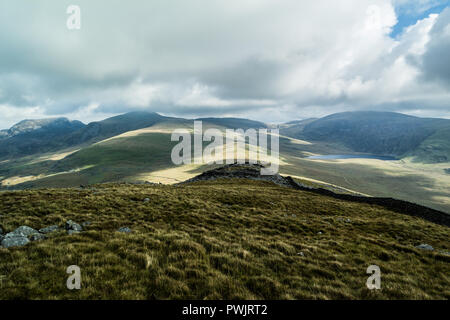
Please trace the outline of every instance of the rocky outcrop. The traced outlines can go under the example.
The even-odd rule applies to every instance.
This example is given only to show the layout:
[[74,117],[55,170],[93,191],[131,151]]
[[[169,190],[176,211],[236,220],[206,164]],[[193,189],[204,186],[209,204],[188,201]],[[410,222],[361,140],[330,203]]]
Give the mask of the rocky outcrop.
[[[36,230],[27,226],[21,226],[13,231],[3,235],[3,230],[0,229],[0,241],[1,247],[8,248],[14,247],[23,246],[33,241],[38,241],[43,240],[47,238],[47,234],[57,231],[60,229],[58,225],[53,225],[43,228],[39,229],[39,231]],[[65,225],[66,230],[69,235],[79,233],[84,229],[80,225],[71,220],[68,220]]]
[[1,242],[1,246],[5,248],[8,248],[17,246],[21,246],[25,245],[30,242],[30,238],[34,235],[38,234],[40,233],[36,230],[27,226],[22,226],[18,228],[11,232],[6,234],[3,238]]
[[193,178],[180,183],[180,185],[200,181],[205,181],[221,179],[246,179],[262,181],[268,181],[276,184],[282,186],[289,187],[293,187],[299,185],[305,188],[309,188],[308,187],[294,182],[290,179],[283,177],[279,174],[271,175],[261,175],[261,169],[265,167],[260,164],[240,164],[236,163],[234,164],[230,164],[219,168],[206,171],[199,175]]

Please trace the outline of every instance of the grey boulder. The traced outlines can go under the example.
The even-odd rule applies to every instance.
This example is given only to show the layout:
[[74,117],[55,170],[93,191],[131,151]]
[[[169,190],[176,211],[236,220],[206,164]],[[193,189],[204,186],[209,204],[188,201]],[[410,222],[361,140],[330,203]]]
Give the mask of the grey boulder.
[[417,246],[416,247],[416,248],[424,250],[433,251],[434,249],[431,245],[425,244],[421,244]]
[[36,230],[27,226],[20,226],[12,232],[7,234],[7,236],[10,235],[10,236],[17,235],[22,235],[26,237],[30,236],[34,234],[36,234],[40,233]]
[[5,248],[7,248],[19,246],[23,246],[29,243],[31,241],[25,236],[19,236],[18,235],[14,236],[6,237],[2,240],[1,245]]
[[33,241],[38,241],[43,240],[47,237],[44,234],[39,233],[31,235],[30,240]]
[[39,230],[40,233],[48,233],[53,232],[58,230],[60,228],[56,225],[52,226],[51,226],[40,229]]
[[40,233],[44,233],[45,234],[53,232],[58,230],[60,228],[56,225],[51,225],[53,226],[50,226],[43,228],[39,230]]
[[83,229],[81,225],[76,223],[71,220],[68,220],[65,225],[65,229],[69,231],[72,230],[72,231],[76,231],[81,232]]
[[122,227],[118,229],[118,232],[126,233],[130,233],[132,232],[130,228],[126,227]]

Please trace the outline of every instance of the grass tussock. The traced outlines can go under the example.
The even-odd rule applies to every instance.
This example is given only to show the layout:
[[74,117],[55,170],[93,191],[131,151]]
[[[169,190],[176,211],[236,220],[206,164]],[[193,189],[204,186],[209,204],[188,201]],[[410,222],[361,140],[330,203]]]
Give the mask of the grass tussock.
[[[51,189],[0,193],[0,225],[6,232],[24,224],[37,229],[54,224],[63,225],[66,220],[92,222],[83,233],[69,236],[63,231],[52,233],[47,240],[35,242],[20,248],[0,249],[0,299],[450,299],[450,258],[440,251],[449,251],[449,229],[420,219],[395,213],[379,207],[342,201],[322,196],[275,186],[270,183],[238,180],[223,180],[179,186],[154,186],[115,184],[98,185],[88,189]],[[82,290],[69,291],[66,287],[66,267],[77,264],[81,269]],[[381,267],[381,290],[371,291],[366,288],[366,268],[373,263]],[[414,248],[421,243],[428,243],[437,249],[433,253]],[[134,231],[130,234],[116,232],[125,225]]]

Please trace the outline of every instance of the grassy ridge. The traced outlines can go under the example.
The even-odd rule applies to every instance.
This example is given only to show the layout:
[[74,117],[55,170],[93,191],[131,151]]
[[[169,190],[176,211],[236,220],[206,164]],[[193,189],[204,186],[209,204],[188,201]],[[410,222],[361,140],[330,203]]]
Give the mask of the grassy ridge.
[[[98,185],[91,189],[51,189],[0,193],[1,227],[8,232],[21,225],[39,228],[54,224],[62,224],[68,219],[93,222],[84,233],[69,236],[62,232],[51,235],[49,239],[13,249],[0,249],[0,274],[5,276],[0,293],[0,299],[73,299],[232,299],[236,298],[255,299],[450,299],[450,258],[439,251],[450,249],[448,227],[433,224],[418,218],[401,215],[379,207],[342,201],[319,195],[279,187],[269,183],[243,180],[220,180],[179,186],[151,186],[116,184]],[[66,267],[74,264],[81,266],[83,288],[77,292],[66,290]],[[365,287],[367,267],[372,264],[380,266],[382,273],[382,290],[370,291]],[[414,249],[419,243],[428,243],[438,250],[431,252]],[[133,229],[133,234],[123,234],[115,231],[124,225]]]

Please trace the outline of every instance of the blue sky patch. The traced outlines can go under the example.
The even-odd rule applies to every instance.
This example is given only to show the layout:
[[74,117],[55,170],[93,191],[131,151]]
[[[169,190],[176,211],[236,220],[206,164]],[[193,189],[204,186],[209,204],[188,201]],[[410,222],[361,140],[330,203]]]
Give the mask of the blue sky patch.
[[405,7],[396,8],[396,12],[398,20],[398,22],[393,28],[393,30],[390,35],[393,38],[395,38],[401,34],[405,29],[405,28],[415,24],[420,20],[427,18],[431,14],[438,14],[442,12],[446,8],[450,5],[450,0],[445,0],[440,4],[432,7],[426,10],[421,12],[417,12],[413,10],[405,10]]

